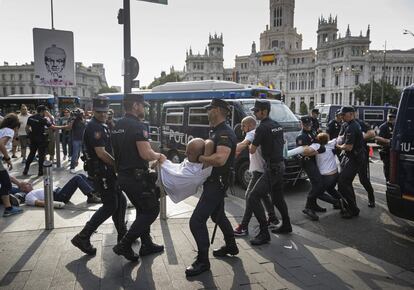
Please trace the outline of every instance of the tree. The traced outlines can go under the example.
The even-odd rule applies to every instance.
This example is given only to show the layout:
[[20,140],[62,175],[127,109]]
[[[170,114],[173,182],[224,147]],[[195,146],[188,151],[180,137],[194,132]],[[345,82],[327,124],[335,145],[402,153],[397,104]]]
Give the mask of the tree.
[[308,113],[308,108],[306,104],[307,103],[301,102],[300,107],[300,114],[303,115],[307,115]]
[[148,87],[148,89],[151,89],[156,86],[164,84],[168,82],[178,82],[182,81],[182,80],[176,72],[172,72],[169,74],[168,75],[164,72],[162,72],[160,77],[155,79]]
[[[381,83],[373,81],[372,86],[372,93],[373,105],[383,105],[387,103],[391,105],[398,105],[401,91],[393,85],[383,81],[384,87],[384,104],[381,103],[382,89]],[[354,90],[355,97],[359,100],[364,102],[366,105],[370,105],[371,87],[371,82],[366,84],[361,84],[357,87]]]
[[115,88],[111,87],[112,88],[108,87],[103,87],[100,89],[99,90],[97,94],[108,93],[116,93],[119,91]]
[[290,110],[294,113],[296,113],[296,105],[294,101],[292,101],[290,105]]

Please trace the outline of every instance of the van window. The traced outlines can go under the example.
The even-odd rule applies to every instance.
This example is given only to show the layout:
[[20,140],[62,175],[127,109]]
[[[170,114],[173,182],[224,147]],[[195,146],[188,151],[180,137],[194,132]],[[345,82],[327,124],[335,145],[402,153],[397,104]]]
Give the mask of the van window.
[[208,127],[209,125],[207,110],[205,108],[201,107],[192,107],[194,108],[189,108],[189,115],[188,124],[189,126]]
[[385,120],[384,117],[384,111],[382,110],[365,110],[364,113],[364,121],[367,122],[371,122],[380,121],[380,122]]
[[165,124],[168,125],[183,125],[184,113],[184,108],[168,108],[166,111],[166,117]]

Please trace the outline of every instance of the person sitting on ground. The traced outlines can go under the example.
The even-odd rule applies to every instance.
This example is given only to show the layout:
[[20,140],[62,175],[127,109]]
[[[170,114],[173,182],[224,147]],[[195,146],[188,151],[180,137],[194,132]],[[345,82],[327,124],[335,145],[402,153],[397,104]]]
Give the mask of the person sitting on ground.
[[[265,164],[264,158],[263,160],[260,145],[254,154],[249,154],[250,163],[249,166],[249,171],[252,175],[245,194],[246,205],[242,221],[234,230],[235,236],[244,236],[248,235],[248,226],[253,214],[250,204],[248,202],[250,193],[258,180],[263,175]],[[255,118],[251,116],[246,116],[241,122],[241,129],[246,133],[245,139],[241,142],[237,144],[236,151],[236,157],[244,150],[250,146],[254,140],[257,123]],[[268,214],[268,220],[269,228],[275,229],[279,222],[276,216],[270,193],[263,196],[261,200]]]
[[[83,194],[87,196],[87,203],[92,204],[101,203],[101,199],[96,196],[94,188],[91,181],[83,174],[77,174],[68,181],[62,188],[58,187],[53,190],[54,207],[58,208],[62,208],[67,203],[68,203],[75,192],[79,187]],[[14,194],[21,202],[25,202],[26,205],[43,207],[45,203],[45,197],[44,188],[34,189],[31,184],[24,184],[22,187],[22,192]]]
[[200,138],[194,138],[187,144],[186,153],[187,158],[179,164],[167,160],[160,166],[160,174],[163,186],[166,192],[174,203],[177,203],[192,195],[196,194],[198,189],[207,179],[211,175],[212,167],[204,168],[203,164],[198,161],[198,159],[201,155],[208,156],[212,155],[214,151],[214,143],[210,140],[205,141]]

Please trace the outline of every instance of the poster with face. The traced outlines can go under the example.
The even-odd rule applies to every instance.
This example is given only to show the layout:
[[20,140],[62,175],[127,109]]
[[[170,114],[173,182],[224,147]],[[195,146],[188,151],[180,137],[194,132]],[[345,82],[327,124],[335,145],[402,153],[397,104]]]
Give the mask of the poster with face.
[[69,31],[54,30],[35,28],[33,30],[34,54],[34,62],[35,76],[34,81],[36,85],[55,87],[68,87],[76,85],[75,84],[74,53],[73,32]]

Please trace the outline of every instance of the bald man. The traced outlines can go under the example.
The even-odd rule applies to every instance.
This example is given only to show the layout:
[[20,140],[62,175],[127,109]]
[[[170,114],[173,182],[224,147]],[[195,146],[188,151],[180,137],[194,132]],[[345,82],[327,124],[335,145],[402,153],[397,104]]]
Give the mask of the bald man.
[[198,159],[200,155],[208,156],[212,155],[214,151],[214,143],[210,140],[205,141],[200,138],[194,138],[187,144],[186,153],[187,158],[179,164],[167,160],[160,166],[160,172],[162,183],[166,192],[174,203],[178,203],[188,197],[197,193],[198,188],[203,184],[210,175],[213,167],[204,167],[202,163],[198,162]]

